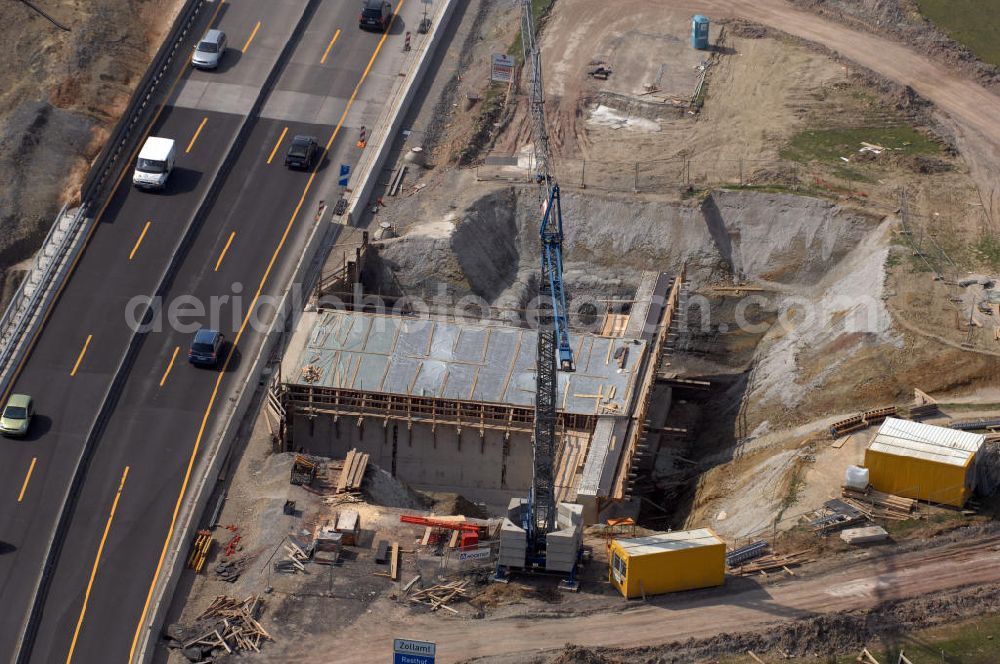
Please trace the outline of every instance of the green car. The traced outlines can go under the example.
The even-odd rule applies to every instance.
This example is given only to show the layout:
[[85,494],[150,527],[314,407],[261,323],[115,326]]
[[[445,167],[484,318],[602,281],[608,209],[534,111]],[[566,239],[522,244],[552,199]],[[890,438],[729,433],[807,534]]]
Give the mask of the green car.
[[0,433],[7,436],[23,436],[27,433],[33,413],[33,404],[31,396],[20,394],[12,394],[0,417]]

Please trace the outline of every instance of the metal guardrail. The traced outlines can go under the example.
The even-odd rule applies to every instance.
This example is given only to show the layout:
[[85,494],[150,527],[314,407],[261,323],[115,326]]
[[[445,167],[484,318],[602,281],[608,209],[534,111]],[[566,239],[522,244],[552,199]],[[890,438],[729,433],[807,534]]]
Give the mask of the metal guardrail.
[[0,394],[4,394],[9,387],[16,358],[16,350],[20,347],[27,328],[39,312],[39,305],[57,282],[57,277],[85,222],[88,206],[84,203],[71,217],[67,217],[67,206],[64,205],[51,227],[41,248],[36,254],[32,268],[20,283],[0,322]]

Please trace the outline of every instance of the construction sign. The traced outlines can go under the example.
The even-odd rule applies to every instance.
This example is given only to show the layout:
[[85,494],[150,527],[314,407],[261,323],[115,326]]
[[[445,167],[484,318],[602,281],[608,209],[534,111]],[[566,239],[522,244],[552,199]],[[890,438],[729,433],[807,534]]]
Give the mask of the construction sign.
[[513,79],[515,63],[513,57],[505,54],[496,54],[495,52],[492,56],[490,81],[493,82],[510,83]]

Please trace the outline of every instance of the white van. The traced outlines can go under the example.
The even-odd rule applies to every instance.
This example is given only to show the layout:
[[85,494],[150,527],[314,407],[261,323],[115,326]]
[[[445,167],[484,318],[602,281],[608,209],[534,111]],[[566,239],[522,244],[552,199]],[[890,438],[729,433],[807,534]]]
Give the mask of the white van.
[[161,189],[165,187],[168,177],[174,166],[175,152],[175,141],[171,139],[158,137],[148,137],[139,153],[133,176],[133,184],[137,187],[145,189]]

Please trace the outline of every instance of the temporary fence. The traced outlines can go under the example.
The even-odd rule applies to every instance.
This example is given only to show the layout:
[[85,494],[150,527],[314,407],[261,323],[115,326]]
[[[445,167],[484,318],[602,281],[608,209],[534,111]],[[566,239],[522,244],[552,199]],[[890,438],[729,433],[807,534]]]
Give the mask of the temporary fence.
[[[563,187],[637,193],[662,193],[690,188],[699,189],[721,186],[782,190],[800,193],[816,193],[847,197],[869,198],[877,191],[880,185],[838,175],[834,169],[777,159],[714,159],[706,157],[678,157],[669,159],[627,162],[613,162],[601,160],[554,158],[555,170]],[[477,180],[534,183],[535,173],[530,155],[490,154],[476,168]]]

